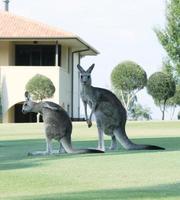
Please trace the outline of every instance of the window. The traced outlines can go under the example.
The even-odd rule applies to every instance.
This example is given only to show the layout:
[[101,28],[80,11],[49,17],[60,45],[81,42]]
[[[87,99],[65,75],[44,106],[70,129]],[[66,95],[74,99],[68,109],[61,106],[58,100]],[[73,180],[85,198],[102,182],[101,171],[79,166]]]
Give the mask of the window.
[[[55,45],[16,45],[15,50],[15,65],[20,66],[55,66]],[[61,64],[61,46],[59,46],[58,59],[59,59],[58,66],[62,65]]]

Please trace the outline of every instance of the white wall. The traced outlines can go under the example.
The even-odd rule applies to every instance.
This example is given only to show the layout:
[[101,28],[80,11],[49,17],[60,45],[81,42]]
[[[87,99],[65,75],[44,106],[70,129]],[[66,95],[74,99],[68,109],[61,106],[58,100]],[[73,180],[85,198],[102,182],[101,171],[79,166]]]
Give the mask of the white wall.
[[71,118],[71,108],[72,110],[71,103],[72,92],[71,85],[71,80],[72,76],[71,69],[71,49],[70,49],[67,47],[62,46],[61,53],[62,60],[61,61],[61,65],[59,73],[59,78],[60,76],[59,83],[59,103],[68,113]]
[[[63,48],[62,51],[63,60],[62,61],[62,65],[60,71],[60,84],[59,82],[60,88],[60,96],[59,100],[60,105],[64,107],[66,111],[68,111],[69,116],[75,118],[79,118],[80,116],[80,93],[79,74],[77,69],[77,65],[79,62],[79,53],[73,53],[72,55],[72,50],[67,48]],[[72,83],[72,72],[73,74],[73,86]],[[73,54],[73,59],[72,57]]]
[[75,53],[73,57],[74,61],[73,62],[73,118],[79,118],[80,116],[80,88],[79,77],[79,73],[77,68],[77,64],[79,64],[79,53]]

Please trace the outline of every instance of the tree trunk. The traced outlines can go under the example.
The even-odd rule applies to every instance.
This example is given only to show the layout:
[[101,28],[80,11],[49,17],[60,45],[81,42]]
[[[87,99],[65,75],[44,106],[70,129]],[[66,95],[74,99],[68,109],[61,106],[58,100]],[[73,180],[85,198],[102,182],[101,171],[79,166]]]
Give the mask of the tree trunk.
[[165,118],[165,115],[166,103],[167,100],[164,100],[164,102],[162,110],[162,120],[166,119]]
[[164,120],[165,116],[165,110],[162,110],[162,120]]

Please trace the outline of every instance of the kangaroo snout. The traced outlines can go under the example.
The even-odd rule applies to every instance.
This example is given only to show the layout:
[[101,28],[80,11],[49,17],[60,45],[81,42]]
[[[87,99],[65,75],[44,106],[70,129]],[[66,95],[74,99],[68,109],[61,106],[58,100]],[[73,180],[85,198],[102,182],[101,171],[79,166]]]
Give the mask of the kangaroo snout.
[[81,82],[85,85],[87,84],[87,81],[85,81]]
[[24,114],[28,113],[23,109],[22,108],[22,113]]

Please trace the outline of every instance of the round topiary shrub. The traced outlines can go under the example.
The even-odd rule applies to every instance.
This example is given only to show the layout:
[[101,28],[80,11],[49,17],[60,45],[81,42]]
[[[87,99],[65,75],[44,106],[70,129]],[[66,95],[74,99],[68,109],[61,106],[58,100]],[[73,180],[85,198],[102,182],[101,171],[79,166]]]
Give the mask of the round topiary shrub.
[[139,65],[134,62],[130,61],[124,61],[116,66],[113,70],[111,74],[111,78],[112,84],[114,88],[119,90],[130,91],[138,89],[139,90],[143,88],[146,85],[147,81],[147,77],[146,73]]
[[34,100],[38,100],[42,101],[43,99],[50,98],[52,97],[55,91],[55,87],[53,83],[48,77],[38,74],[36,75],[30,79],[26,85],[26,89],[30,94],[31,92],[32,97]]

